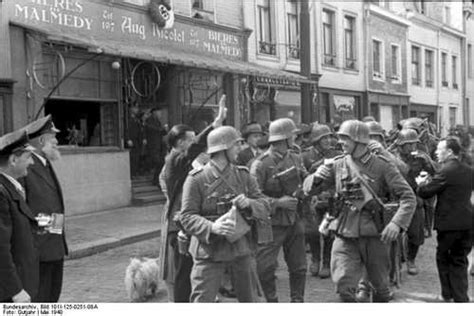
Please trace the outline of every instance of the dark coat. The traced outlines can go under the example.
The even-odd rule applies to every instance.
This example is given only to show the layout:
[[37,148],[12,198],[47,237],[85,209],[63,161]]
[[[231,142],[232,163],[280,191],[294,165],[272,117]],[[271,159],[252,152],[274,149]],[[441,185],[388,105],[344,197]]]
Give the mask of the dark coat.
[[[62,191],[59,182],[51,165],[48,160],[48,166],[44,166],[40,160],[35,155],[31,155],[35,164],[30,165],[28,169],[28,173],[26,177],[19,179],[26,191],[26,201],[35,216],[39,213],[51,214],[56,213],[64,214],[64,205]],[[38,235],[37,238],[40,255],[40,261],[43,262],[61,260],[67,253],[67,246],[64,231],[62,235],[54,234],[49,234]]]
[[474,169],[456,159],[450,159],[444,163],[441,169],[434,176],[431,182],[418,188],[418,195],[423,198],[428,198],[437,195],[437,202],[434,221],[434,229],[441,231],[468,230],[472,228],[470,197],[471,199],[472,185],[474,178]]
[[255,155],[254,154],[250,147],[248,147],[239,152],[237,159],[237,165],[245,166],[249,167],[253,161],[257,156]]
[[5,301],[9,300],[23,289],[32,297],[36,296],[39,283],[39,266],[37,250],[35,246],[34,235],[36,233],[37,223],[32,213],[22,197],[11,182],[4,176],[0,174],[0,301]]

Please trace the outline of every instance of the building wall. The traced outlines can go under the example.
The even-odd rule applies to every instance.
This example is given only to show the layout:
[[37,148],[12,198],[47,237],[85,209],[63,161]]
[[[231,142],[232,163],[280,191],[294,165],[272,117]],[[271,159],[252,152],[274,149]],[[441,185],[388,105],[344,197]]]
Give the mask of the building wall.
[[[467,44],[470,44],[472,48],[471,51],[471,62],[470,77],[469,74],[469,68],[468,71],[466,85],[466,98],[469,99],[469,105],[467,113],[468,117],[468,125],[474,126],[474,12],[466,22],[466,34]],[[466,66],[467,68],[467,61]]]
[[[322,74],[320,81],[320,87],[336,89],[342,89],[356,91],[363,91],[366,89],[365,76],[366,61],[365,54],[363,1],[348,2],[336,1],[316,1],[311,3],[314,9],[312,22],[315,26],[316,32],[312,32],[312,36],[315,40],[315,50],[316,56],[313,57],[316,62],[316,69],[318,73]],[[322,10],[325,8],[335,12],[336,36],[336,45],[337,59],[335,67],[323,65],[323,37]],[[356,49],[357,63],[356,70],[351,70],[343,68],[344,58],[344,14],[348,14],[356,18]]]

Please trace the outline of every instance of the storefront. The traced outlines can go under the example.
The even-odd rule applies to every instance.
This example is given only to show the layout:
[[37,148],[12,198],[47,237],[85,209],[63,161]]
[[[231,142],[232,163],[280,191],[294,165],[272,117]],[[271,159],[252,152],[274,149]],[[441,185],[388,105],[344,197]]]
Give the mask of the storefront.
[[410,117],[428,118],[429,122],[430,122],[438,126],[438,107],[435,105],[429,105],[423,104],[411,103],[410,106]]
[[335,126],[339,125],[344,121],[350,119],[360,119],[363,114],[362,104],[364,104],[364,93],[355,91],[341,90],[336,89],[320,88],[319,91],[318,101],[320,105],[319,110],[319,122]]
[[[73,214],[95,211],[129,204],[131,196],[130,162],[127,143],[130,135],[130,109],[137,106],[142,119],[158,108],[163,126],[179,123],[189,124],[199,131],[211,122],[222,94],[227,94],[228,118],[226,123],[239,127],[250,118],[252,98],[258,80],[273,80],[292,87],[306,79],[298,75],[246,62],[248,31],[207,23],[187,17],[176,16],[173,28],[163,29],[153,22],[147,10],[116,4],[76,0],[66,7],[59,2],[19,0],[2,4],[10,19],[8,26],[11,46],[12,80],[18,83],[11,84],[12,98],[9,106],[0,103],[0,110],[13,112],[8,118],[10,126],[21,125],[45,114],[51,114],[61,132],[58,136],[64,158],[57,165],[58,175],[63,187],[67,208]],[[272,86],[273,98],[276,90]]]
[[369,115],[373,116],[377,120],[387,132],[391,130],[396,127],[397,123],[404,119],[409,117],[409,96],[400,94],[387,94],[371,92],[368,92]]

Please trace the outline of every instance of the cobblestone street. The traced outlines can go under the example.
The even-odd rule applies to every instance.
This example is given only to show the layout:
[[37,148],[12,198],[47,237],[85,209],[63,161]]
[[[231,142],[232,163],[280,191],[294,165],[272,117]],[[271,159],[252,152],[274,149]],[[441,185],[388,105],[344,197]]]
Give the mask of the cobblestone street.
[[[63,290],[60,302],[128,302],[123,284],[124,273],[131,256],[141,256],[154,257],[158,253],[159,245],[159,237],[110,250],[106,252],[91,256],[66,262]],[[435,237],[427,239],[424,246],[420,250],[417,262],[421,272],[416,276],[408,276],[404,269],[402,279],[403,283],[400,289],[396,289],[394,302],[434,302],[440,290],[439,282],[435,265]],[[321,279],[313,277],[308,274],[306,288],[305,302],[319,303],[324,302],[337,302],[337,297],[334,291],[334,287],[330,279]],[[286,266],[281,256],[277,274],[278,280],[279,297],[281,302],[289,302],[288,275],[286,271]],[[167,296],[162,283],[157,298],[152,302],[167,302]],[[470,277],[470,284],[471,297],[473,292],[474,278]]]

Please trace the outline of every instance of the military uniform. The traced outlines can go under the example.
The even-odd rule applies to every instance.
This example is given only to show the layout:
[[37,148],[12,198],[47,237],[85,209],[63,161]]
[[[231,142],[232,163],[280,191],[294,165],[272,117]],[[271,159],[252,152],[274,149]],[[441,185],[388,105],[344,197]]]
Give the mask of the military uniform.
[[[273,205],[271,217],[273,234],[273,243],[259,247],[257,254],[257,267],[260,281],[267,301],[272,302],[278,301],[275,280],[275,271],[277,267],[277,259],[279,251],[283,247],[284,255],[290,275],[290,294],[292,302],[304,302],[304,296],[306,265],[304,233],[304,224],[301,216],[298,212],[285,209],[277,208]],[[300,157],[294,152],[290,150],[283,154],[277,152],[271,148],[255,160],[251,167],[251,174],[256,177],[258,183],[264,194],[272,198],[279,198],[285,196],[291,196],[298,189],[307,173]],[[280,177],[275,175],[291,169],[291,171]]]
[[[336,284],[336,289],[343,301],[354,301],[356,288],[362,274],[362,264],[366,269],[368,278],[375,290],[374,301],[388,301],[390,297],[389,284],[389,246],[381,241],[379,232],[371,214],[374,209],[373,197],[364,186],[360,185],[356,192],[346,197],[352,207],[346,207],[341,210],[338,218],[332,222],[336,235],[332,250],[331,273],[333,280]],[[355,162],[350,155],[343,155],[336,157],[334,164],[326,167],[330,169],[329,180],[324,180],[312,174],[305,180],[314,186],[311,193],[316,194],[328,187],[335,186],[337,194],[344,196],[349,188],[348,183],[354,184],[361,183],[351,166],[350,161],[358,166],[360,174],[365,177],[370,186],[380,198],[388,196],[392,193],[400,199],[400,206],[391,221],[402,229],[407,229],[414,211],[416,200],[412,190],[394,165],[385,157],[367,152]]]
[[[212,160],[202,168],[191,171],[184,184],[180,221],[187,233],[191,234],[190,248],[189,250],[194,260],[194,264],[191,274],[192,293],[191,302],[214,302],[226,268],[231,268],[234,285],[237,297],[240,302],[252,302],[256,300],[256,285],[252,273],[255,263],[252,255],[256,248],[258,242],[266,242],[271,240],[271,235],[269,215],[269,202],[259,189],[255,179],[251,177],[247,167],[228,165],[224,170],[220,170],[216,163]],[[224,214],[218,205],[224,197],[234,196],[244,194],[250,199],[250,208],[240,211],[252,227],[251,231],[233,243],[229,242],[224,236],[219,236],[211,233],[212,222]]]

